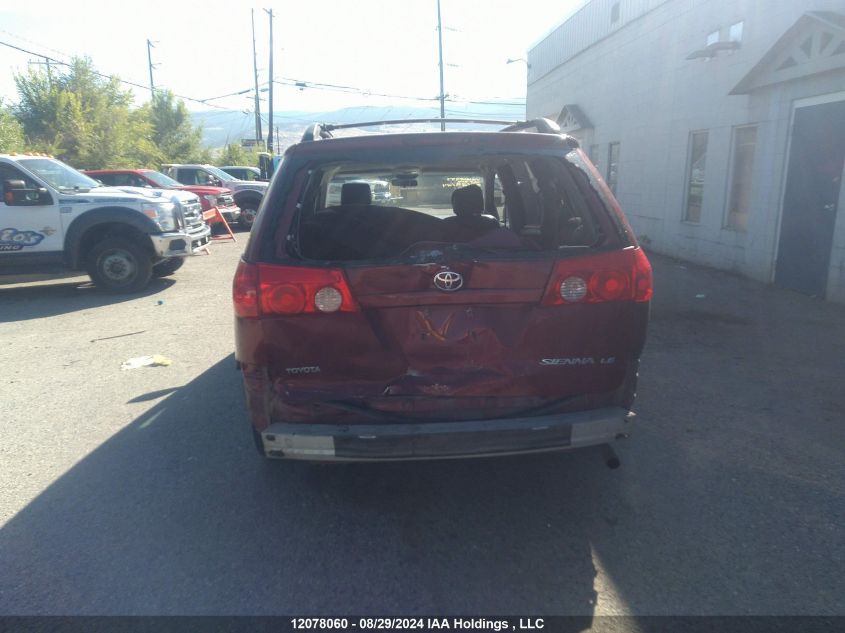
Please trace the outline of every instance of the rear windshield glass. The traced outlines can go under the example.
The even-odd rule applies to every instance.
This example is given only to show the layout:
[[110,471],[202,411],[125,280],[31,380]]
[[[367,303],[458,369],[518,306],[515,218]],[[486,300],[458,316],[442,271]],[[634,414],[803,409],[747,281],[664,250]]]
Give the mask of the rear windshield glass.
[[567,249],[617,248],[621,242],[621,231],[580,164],[560,158],[520,156],[491,158],[481,162],[409,164],[336,163],[314,166],[301,194],[298,215],[287,238],[278,241],[278,255],[334,262],[415,260],[437,250],[465,251],[473,254],[540,255]]

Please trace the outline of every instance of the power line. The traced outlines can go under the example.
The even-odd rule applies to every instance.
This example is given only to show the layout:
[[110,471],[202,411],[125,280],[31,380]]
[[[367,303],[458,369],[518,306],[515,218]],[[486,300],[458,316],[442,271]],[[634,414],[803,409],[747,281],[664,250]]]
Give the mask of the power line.
[[[367,96],[377,96],[389,98],[402,99],[417,101],[440,101],[440,97],[426,97],[390,94],[372,91],[364,88],[319,82],[308,81],[292,78],[283,77],[273,80],[276,84],[296,87],[300,89],[315,89],[359,94]],[[514,102],[487,100],[475,100],[451,99],[447,97],[445,101],[451,103],[463,103],[489,105],[518,106],[524,106],[524,102]]]
[[[2,41],[0,41],[1,45],[50,61],[62,66],[71,67],[70,63],[30,50]],[[91,68],[92,74],[108,79],[114,79],[120,83],[142,89],[146,91],[148,87],[135,82],[123,79],[115,75],[109,75]],[[213,104],[209,104],[202,100],[174,93],[175,97],[188,101],[200,103],[204,105],[217,108],[223,110],[227,110],[227,108]]]
[[213,97],[198,100],[204,103],[211,101],[217,100],[228,97],[241,95],[249,93],[253,91],[252,87],[239,91]]
[[[439,101],[440,97],[424,97],[393,94],[373,91],[359,87],[321,82],[309,81],[294,78],[282,77],[272,82],[279,85],[296,87],[301,90],[308,89],[313,89],[380,97],[425,102]],[[250,87],[242,90],[204,99],[200,99],[174,93],[175,97],[223,111],[229,111],[232,109],[208,102],[227,97],[236,96],[250,92]],[[72,66],[68,62],[0,40],[0,45],[67,67]],[[525,102],[515,102],[484,100],[462,100],[446,98],[447,103],[463,103],[477,105],[515,106],[523,106]],[[92,67],[91,72],[96,75],[108,79],[114,79],[122,84],[145,90],[150,88],[142,84],[98,71]],[[306,120],[293,117],[281,117],[300,121]],[[262,85],[269,85],[268,81]]]
[[[274,84],[297,88],[301,90],[310,89],[330,91],[368,96],[374,96],[415,101],[440,101],[439,97],[426,97],[392,94],[373,91],[365,88],[352,86],[310,81],[293,78],[282,77],[275,80]],[[444,100],[448,103],[463,103],[481,105],[519,106],[525,106],[524,102],[487,100],[450,99],[448,97]],[[242,90],[200,100],[204,103],[232,96],[237,96],[251,92],[253,88],[247,88]],[[260,86],[267,86],[269,82],[262,82]],[[509,97],[505,99],[518,99],[518,97]]]
[[68,58],[72,58],[76,56],[63,51],[59,50],[48,46],[44,44],[25,37],[11,32],[5,29],[0,29],[0,33],[4,33],[11,36],[16,39],[30,43],[40,47],[44,49],[58,54]]
[[[309,88],[318,89],[325,89],[334,88],[341,92],[351,92],[364,95],[376,96],[417,101],[439,101],[439,97],[421,97],[374,92],[365,88],[321,82],[315,82],[285,77],[281,77],[274,82],[280,85],[294,86],[303,89]],[[477,100],[451,99],[447,97],[444,101],[452,103],[463,103],[487,105],[506,105],[524,106],[524,100],[520,97],[502,97],[507,101],[500,101],[491,99]],[[176,94],[174,96],[187,100],[223,110],[227,109],[207,102],[233,96],[237,96],[249,93],[253,88],[246,89],[209,98],[199,99]],[[13,33],[5,29],[0,28],[0,33],[5,33],[17,39],[34,44],[46,50],[71,58],[76,56]],[[69,67],[69,63],[4,42],[0,43],[23,52]],[[117,78],[122,83],[147,90],[148,87],[130,80]],[[112,76],[104,73],[95,73],[108,79]],[[444,30],[456,30],[444,25]],[[262,82],[262,86],[268,86],[270,82]]]

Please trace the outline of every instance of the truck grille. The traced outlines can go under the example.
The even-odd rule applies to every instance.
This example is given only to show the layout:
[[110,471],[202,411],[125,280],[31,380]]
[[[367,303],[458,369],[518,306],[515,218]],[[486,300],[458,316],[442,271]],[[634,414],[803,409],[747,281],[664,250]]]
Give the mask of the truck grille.
[[190,229],[203,224],[202,210],[199,202],[185,204],[182,208],[186,228]]

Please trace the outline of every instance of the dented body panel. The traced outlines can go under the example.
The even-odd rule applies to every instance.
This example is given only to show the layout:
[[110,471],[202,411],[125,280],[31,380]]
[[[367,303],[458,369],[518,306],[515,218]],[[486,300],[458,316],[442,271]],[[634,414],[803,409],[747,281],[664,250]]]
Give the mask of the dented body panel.
[[[649,301],[615,301],[550,305],[546,299],[561,261],[600,261],[602,249],[514,252],[443,248],[421,249],[412,256],[355,261],[310,261],[295,250],[307,188],[320,168],[319,160],[425,163],[451,151],[462,160],[475,155],[482,161],[505,151],[510,156],[572,156],[572,146],[555,135],[454,133],[350,138],[298,144],[286,153],[284,166],[265,197],[264,206],[277,211],[261,213],[244,256],[244,266],[288,266],[289,270],[329,268],[342,279],[354,305],[347,312],[263,313],[236,317],[236,356],[243,375],[248,407],[259,445],[267,456],[307,459],[415,459],[561,450],[611,441],[624,431],[635,394],[638,366],[648,319]],[[604,252],[615,253],[638,248],[619,207],[608,204],[599,229],[608,235]],[[613,197],[596,174],[590,172],[595,200]],[[256,276],[258,293],[267,286]]]

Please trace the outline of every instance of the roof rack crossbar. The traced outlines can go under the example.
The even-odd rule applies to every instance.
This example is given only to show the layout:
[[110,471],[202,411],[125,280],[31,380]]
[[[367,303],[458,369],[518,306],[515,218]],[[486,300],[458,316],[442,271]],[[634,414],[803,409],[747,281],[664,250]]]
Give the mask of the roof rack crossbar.
[[371,121],[342,124],[312,123],[306,130],[302,138],[303,142],[332,138],[332,130],[369,127],[387,125],[397,125],[413,123],[460,123],[502,125],[507,126],[499,131],[514,132],[535,128],[541,133],[560,134],[561,130],[553,121],[540,118],[527,121],[515,121],[484,119],[454,118],[421,118],[419,119],[402,119]]
[[442,122],[453,123],[472,123],[498,125],[512,125],[517,122],[512,121],[481,119],[449,118],[422,118],[418,119],[406,119],[375,121],[345,124],[335,124],[324,126],[329,130],[387,125],[396,125],[408,123],[438,123]]

